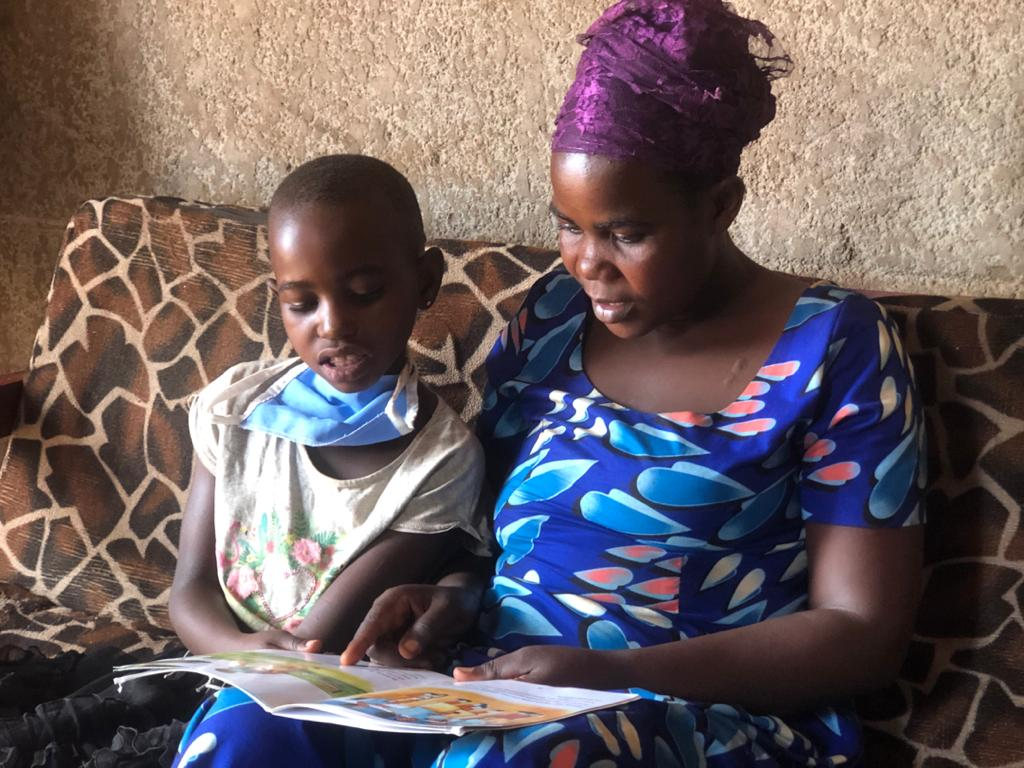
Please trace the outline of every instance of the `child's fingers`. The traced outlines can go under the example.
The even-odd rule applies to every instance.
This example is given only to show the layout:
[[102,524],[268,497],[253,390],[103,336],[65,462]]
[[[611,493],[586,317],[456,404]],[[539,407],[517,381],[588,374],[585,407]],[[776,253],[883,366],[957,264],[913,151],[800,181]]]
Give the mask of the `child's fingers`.
[[[321,640],[309,640],[295,636],[288,632],[283,630],[267,630],[265,634],[268,647],[271,647],[283,650],[313,653],[317,652],[322,646]],[[313,651],[311,648],[317,648]]]

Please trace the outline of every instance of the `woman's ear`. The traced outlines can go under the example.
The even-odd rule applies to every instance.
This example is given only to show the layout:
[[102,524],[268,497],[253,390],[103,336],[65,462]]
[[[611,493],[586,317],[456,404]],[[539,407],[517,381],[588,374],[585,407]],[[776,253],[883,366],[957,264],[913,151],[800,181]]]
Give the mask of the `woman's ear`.
[[442,251],[436,247],[429,247],[418,257],[419,303],[419,309],[429,308],[434,302],[439,291],[444,271],[444,261]]
[[270,290],[276,297],[279,292],[278,289],[278,285],[277,281],[275,277],[269,277],[267,280],[267,284]]
[[744,201],[746,189],[744,182],[738,176],[732,175],[718,182],[712,186],[709,196],[713,206],[713,227],[716,234],[721,234],[727,231],[738,215]]

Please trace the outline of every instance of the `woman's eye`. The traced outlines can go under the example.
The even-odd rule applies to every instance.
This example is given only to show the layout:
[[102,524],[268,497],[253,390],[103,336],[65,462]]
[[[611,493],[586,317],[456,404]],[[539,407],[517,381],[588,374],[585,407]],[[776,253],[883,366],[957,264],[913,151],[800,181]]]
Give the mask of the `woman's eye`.
[[645,235],[640,233],[617,233],[613,235],[615,241],[624,244],[636,244],[642,241],[645,237]]
[[314,304],[310,302],[291,302],[286,305],[291,312],[303,314],[310,312],[314,308]]
[[581,229],[575,225],[562,222],[563,223],[558,223],[557,227],[560,232],[565,232],[570,234],[577,235],[581,234]]

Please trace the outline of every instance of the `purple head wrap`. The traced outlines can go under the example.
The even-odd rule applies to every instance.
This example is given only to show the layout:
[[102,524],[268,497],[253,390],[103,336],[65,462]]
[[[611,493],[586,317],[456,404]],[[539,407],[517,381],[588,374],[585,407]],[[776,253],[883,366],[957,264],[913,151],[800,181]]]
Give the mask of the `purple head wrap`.
[[716,180],[737,172],[742,147],[756,139],[775,114],[775,98],[771,92],[770,82],[789,73],[793,62],[775,47],[775,38],[762,23],[737,16],[723,0],[622,0],[607,10],[578,41],[586,47],[579,61],[576,76],[556,120],[552,151],[575,152],[631,159],[702,179]]

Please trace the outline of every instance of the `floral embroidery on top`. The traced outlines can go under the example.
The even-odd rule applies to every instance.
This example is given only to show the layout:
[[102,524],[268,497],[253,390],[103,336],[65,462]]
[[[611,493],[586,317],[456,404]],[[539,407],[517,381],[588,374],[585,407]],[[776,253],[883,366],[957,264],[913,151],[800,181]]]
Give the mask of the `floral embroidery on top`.
[[253,613],[265,616],[272,625],[285,629],[294,629],[301,622],[319,595],[341,567],[334,562],[339,535],[336,531],[312,531],[299,519],[291,530],[283,531],[278,516],[264,513],[256,527],[244,525],[238,521],[232,523],[225,538],[225,547],[218,551],[218,563],[223,575],[223,582],[234,597]]

